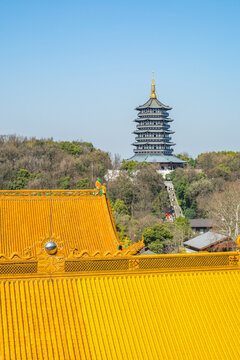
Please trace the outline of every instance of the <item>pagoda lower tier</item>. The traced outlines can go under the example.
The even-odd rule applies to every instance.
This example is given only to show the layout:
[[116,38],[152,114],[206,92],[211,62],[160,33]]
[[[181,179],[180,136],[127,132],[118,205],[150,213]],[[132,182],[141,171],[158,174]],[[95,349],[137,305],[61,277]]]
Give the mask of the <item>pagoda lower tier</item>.
[[130,158],[126,160],[128,161],[132,161],[145,162],[149,163],[156,164],[160,170],[168,170],[170,171],[180,167],[184,167],[185,163],[186,162],[182,160],[171,154],[167,155],[163,154],[159,152],[153,153],[152,151],[144,152],[146,153],[137,152]]

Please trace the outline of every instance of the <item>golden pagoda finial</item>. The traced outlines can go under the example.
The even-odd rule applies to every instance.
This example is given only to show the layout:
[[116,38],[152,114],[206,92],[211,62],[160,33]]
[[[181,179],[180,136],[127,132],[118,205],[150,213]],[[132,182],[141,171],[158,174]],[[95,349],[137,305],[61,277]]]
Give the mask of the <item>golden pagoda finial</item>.
[[153,74],[152,82],[151,89],[151,94],[150,98],[156,98],[155,87],[154,72],[152,72]]

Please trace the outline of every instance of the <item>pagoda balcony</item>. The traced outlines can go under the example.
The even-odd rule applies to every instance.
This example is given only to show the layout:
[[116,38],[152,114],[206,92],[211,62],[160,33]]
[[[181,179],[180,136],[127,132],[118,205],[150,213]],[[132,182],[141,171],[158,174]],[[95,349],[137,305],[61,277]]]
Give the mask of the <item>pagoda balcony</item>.
[[141,129],[137,128],[134,132],[131,133],[136,134],[150,134],[148,133],[153,134],[174,134],[174,131],[173,131],[166,129],[162,128],[158,129],[160,128],[154,129],[155,128],[147,129]]
[[149,126],[141,127],[137,126],[136,130],[134,130],[140,133],[150,133],[148,132],[155,133],[159,133],[171,131],[173,131],[169,129],[171,128],[161,127],[162,126],[149,127]]
[[141,144],[147,142],[153,144],[164,144],[170,145],[174,144],[170,141],[172,139],[154,139],[150,138],[140,139],[135,138],[136,144]]
[[167,122],[171,122],[174,120],[170,118],[157,117],[155,118],[138,118],[133,120],[134,122],[149,121],[160,121]]
[[176,145],[175,143],[171,142],[167,141],[169,142],[163,140],[157,141],[153,141],[146,139],[146,141],[137,141],[132,144],[133,146],[134,144],[134,146],[147,144],[155,146],[153,145],[161,145],[172,146]]
[[146,149],[133,149],[134,153],[139,154],[147,154],[151,155],[158,154],[171,155],[173,153],[173,149],[167,149],[169,150],[163,149],[152,149],[154,150]]
[[158,116],[167,117],[169,116],[169,113],[165,111],[161,111],[159,112],[151,110],[152,111],[146,112],[139,112],[137,115],[137,116],[142,117],[149,117],[153,116],[154,117]]
[[140,141],[151,140],[156,142],[159,141],[166,141],[166,142],[171,140],[171,137],[163,137],[165,136],[157,137],[149,136],[141,137],[137,137],[139,136],[135,137],[135,140]]
[[166,123],[152,124],[148,124],[140,123],[136,125],[138,129],[139,128],[149,128],[153,129],[158,128],[169,129],[170,127],[170,125]]
[[141,123],[136,125],[138,127],[136,128],[146,129],[144,128],[157,129],[169,129],[170,127],[170,125],[164,123],[154,124],[146,124],[142,123],[141,125]]

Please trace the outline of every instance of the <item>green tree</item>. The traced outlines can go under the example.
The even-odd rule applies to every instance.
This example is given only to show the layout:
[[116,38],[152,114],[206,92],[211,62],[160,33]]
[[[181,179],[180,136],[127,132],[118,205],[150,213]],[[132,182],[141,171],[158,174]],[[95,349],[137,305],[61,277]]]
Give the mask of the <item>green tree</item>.
[[173,237],[173,233],[163,224],[155,224],[154,226],[146,228],[143,232],[144,241],[147,246],[152,249],[154,248],[159,250],[157,251],[162,251],[167,244],[172,241]]
[[24,169],[19,169],[21,170],[17,171],[16,180],[10,181],[9,181],[8,185],[8,189],[13,190],[22,189],[26,188],[27,185],[31,177],[31,175],[28,170]]
[[130,173],[131,173],[135,170],[136,170],[139,165],[139,162],[135,161],[129,161],[123,160],[121,165],[120,170],[126,170]]
[[70,187],[70,178],[71,177],[68,176],[60,178],[57,182],[58,187],[61,189],[69,189]]
[[204,196],[212,193],[214,189],[214,185],[212,181],[212,180],[204,178],[201,179],[197,181],[194,181],[190,184],[189,185],[187,189],[187,196],[190,200],[194,201],[199,196]]
[[79,179],[81,180],[77,181],[76,185],[77,189],[89,189],[90,187],[90,182],[89,178],[82,178],[84,179]]
[[164,191],[160,191],[158,195],[155,198],[152,204],[152,213],[156,216],[162,219],[165,219],[165,213],[170,211],[170,204],[167,192],[163,190]]
[[231,172],[230,167],[223,164],[218,164],[216,168],[215,167],[214,176],[217,177],[222,177],[226,180],[230,180],[231,178]]
[[76,157],[83,153],[83,149],[82,148],[81,143],[75,141],[71,142],[67,141],[63,141],[59,143],[59,144],[62,150]]
[[115,202],[115,203],[113,207],[113,211],[116,213],[123,215],[129,215],[129,211],[126,205],[123,200],[117,199]]
[[118,199],[123,201],[127,207],[130,214],[132,215],[134,210],[134,207],[139,198],[139,190],[132,180],[131,179],[126,173],[121,173],[117,178],[109,181],[108,184],[108,194],[111,201],[115,203],[116,200]]
[[189,208],[187,209],[186,209],[184,213],[185,217],[189,219],[193,219],[197,217],[196,216],[197,214],[195,209],[193,208]]
[[148,248],[150,248],[148,249],[158,254],[162,253],[164,249],[164,243],[159,240],[157,240],[149,244]]

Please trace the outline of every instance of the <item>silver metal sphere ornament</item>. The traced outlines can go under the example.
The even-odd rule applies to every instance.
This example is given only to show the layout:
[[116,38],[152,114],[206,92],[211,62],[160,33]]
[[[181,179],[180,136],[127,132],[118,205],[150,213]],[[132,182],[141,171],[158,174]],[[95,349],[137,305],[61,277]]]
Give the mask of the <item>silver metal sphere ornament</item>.
[[51,241],[50,241],[48,242],[47,242],[45,246],[45,250],[48,254],[52,255],[56,253],[57,249],[57,244],[55,242]]

